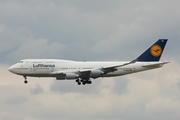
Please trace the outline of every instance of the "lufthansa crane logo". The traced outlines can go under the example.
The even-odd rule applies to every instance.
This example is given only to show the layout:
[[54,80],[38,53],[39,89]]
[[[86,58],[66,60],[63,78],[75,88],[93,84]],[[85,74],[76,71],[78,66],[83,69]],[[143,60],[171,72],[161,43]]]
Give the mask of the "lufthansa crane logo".
[[159,57],[160,56],[162,52],[162,48],[158,45],[153,45],[150,50],[151,54],[155,57]]

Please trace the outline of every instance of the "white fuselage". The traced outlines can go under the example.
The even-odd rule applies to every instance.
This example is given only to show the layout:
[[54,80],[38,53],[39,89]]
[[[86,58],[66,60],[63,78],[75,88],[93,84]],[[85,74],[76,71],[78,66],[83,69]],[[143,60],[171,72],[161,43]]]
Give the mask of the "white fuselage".
[[[16,74],[24,76],[39,77],[55,77],[60,80],[62,79],[62,80],[66,78],[64,74],[57,74],[60,73],[77,73],[80,71],[87,70],[91,70],[99,68],[101,68],[104,66],[120,65],[121,64],[128,63],[126,62],[108,62],[98,61],[100,62],[93,61],[95,62],[89,61],[86,62],[76,61],[61,60],[55,59],[25,59],[27,60],[22,60],[9,68],[10,71]],[[117,70],[113,72],[110,72],[106,74],[103,74],[102,77],[110,77],[124,75],[147,70],[162,67],[162,65],[157,65],[153,66],[153,64],[157,64],[162,62],[136,62],[122,67],[117,67]],[[151,65],[152,63],[152,66],[150,67],[142,67],[144,66]]]
[[63,79],[71,80],[75,79],[75,80],[78,84],[79,85],[91,84],[92,82],[90,78],[94,78],[95,79],[101,77],[111,77],[124,75],[138,72],[147,70],[154,69],[161,67],[165,64],[170,63],[168,62],[159,62],[160,58],[162,54],[167,41],[167,39],[160,39],[139,56],[135,59],[131,60],[132,61],[116,62],[92,61],[85,61],[87,62],[79,61],[75,61],[56,59],[28,59],[22,60],[14,65],[8,68],[9,71],[16,74],[21,75],[25,78],[24,84],[28,83],[27,78],[27,76],[36,77],[54,77],[58,80],[65,80]]

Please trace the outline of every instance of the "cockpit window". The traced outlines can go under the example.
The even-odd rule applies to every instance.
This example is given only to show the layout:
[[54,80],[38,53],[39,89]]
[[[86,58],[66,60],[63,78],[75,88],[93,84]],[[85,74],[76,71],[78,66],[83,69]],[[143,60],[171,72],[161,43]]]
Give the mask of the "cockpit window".
[[21,63],[23,63],[23,61],[18,62]]

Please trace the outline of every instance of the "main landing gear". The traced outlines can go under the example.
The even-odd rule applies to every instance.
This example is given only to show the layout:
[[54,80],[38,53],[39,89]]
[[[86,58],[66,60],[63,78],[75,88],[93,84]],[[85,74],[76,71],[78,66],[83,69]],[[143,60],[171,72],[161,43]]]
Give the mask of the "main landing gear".
[[27,84],[28,82],[26,76],[23,76],[25,80],[24,83]]
[[78,85],[84,84],[83,85],[87,84],[91,84],[93,82],[89,79],[80,79],[82,80],[78,79],[76,81]]

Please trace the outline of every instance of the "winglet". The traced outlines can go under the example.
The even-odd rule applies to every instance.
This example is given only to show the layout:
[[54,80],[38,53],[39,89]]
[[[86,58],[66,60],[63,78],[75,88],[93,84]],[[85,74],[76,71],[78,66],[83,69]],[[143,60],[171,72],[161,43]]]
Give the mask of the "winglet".
[[160,39],[155,43],[143,53],[137,58],[137,61],[141,62],[145,62],[146,60],[146,62],[151,61],[159,61],[160,58],[163,52],[163,51],[168,39]]

